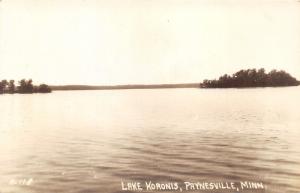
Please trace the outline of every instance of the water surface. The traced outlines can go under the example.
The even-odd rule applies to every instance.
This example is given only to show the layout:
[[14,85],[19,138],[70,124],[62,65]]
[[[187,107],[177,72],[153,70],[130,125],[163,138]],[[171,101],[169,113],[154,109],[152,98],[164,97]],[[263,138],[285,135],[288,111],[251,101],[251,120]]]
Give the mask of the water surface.
[[287,88],[227,89],[169,89],[90,91],[58,91],[51,94],[16,95],[0,95],[0,193],[89,193],[94,192],[113,193],[122,192],[121,182],[140,181],[169,182],[200,181],[216,181],[220,182],[231,181],[262,181],[267,187],[265,192],[276,193],[300,193],[300,87],[291,87]]

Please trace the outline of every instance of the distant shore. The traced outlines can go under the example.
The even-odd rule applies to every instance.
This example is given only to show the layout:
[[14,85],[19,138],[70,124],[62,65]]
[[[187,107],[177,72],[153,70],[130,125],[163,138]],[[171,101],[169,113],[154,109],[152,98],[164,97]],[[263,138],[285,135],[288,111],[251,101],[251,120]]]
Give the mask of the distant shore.
[[[81,85],[74,85],[50,86],[53,91],[63,91],[82,90],[117,90],[136,89],[167,89],[186,88],[193,88],[204,89],[208,89],[210,88],[203,87],[201,83],[192,83],[188,84],[161,84],[141,85],[119,85],[105,86],[101,86]],[[260,86],[261,87],[235,87],[239,89],[244,88],[265,88]],[[290,87],[288,86],[271,86],[274,87]]]
[[217,79],[209,80],[205,79],[203,82],[195,83],[188,83],[166,84],[138,84],[116,85],[99,85],[101,86],[93,85],[55,85],[49,86],[46,84],[40,84],[39,86],[33,85],[32,79],[23,79],[19,81],[17,87],[14,80],[9,80],[3,79],[0,83],[0,94],[11,94],[18,93],[22,94],[43,93],[49,93],[53,90],[59,91],[60,90],[110,90],[133,89],[157,89],[180,88],[224,88],[248,88],[271,87],[277,87],[298,86],[300,85],[300,81],[293,77],[288,73],[282,70],[273,70],[268,73],[266,73],[264,68],[256,69],[249,69],[241,70],[231,75],[225,74]]
[[292,76],[284,70],[276,70],[274,69],[267,73],[266,73],[264,68],[257,69],[253,68],[254,69],[247,69],[241,70],[231,75],[225,74],[218,79],[208,80],[204,80],[201,84],[201,88],[234,88],[267,87],[276,87],[295,86],[299,86],[300,82],[296,78]]
[[130,89],[152,89],[171,88],[200,88],[200,83],[187,83],[185,84],[152,84],[146,85],[142,84],[124,85],[115,85],[101,86],[81,85],[54,85],[50,86],[52,90],[111,90]]
[[264,68],[257,69],[249,69],[241,70],[231,75],[226,74],[218,78],[220,79],[208,80],[207,79],[200,83],[191,83],[169,84],[149,84],[145,85],[141,84],[123,85],[94,86],[86,85],[71,85],[53,86],[49,86],[53,90],[105,90],[128,89],[150,89],[173,88],[245,88],[268,87],[278,87],[295,86],[299,86],[300,82],[295,78],[288,73],[282,70],[279,71],[274,69],[268,73],[266,73]]

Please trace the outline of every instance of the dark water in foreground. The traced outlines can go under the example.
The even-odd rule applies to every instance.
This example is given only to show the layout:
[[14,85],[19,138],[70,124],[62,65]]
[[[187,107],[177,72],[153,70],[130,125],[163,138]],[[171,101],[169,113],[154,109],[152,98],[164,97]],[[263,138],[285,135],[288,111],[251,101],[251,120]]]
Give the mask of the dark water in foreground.
[[[21,95],[0,95],[0,193],[87,193],[96,192],[111,193],[122,192],[121,182],[156,182],[160,183],[175,182],[230,182],[249,181],[262,182],[266,187],[262,192],[279,193],[300,193],[300,87],[288,88],[240,89],[174,89],[95,91],[62,91],[49,94]],[[227,192],[224,190],[186,191],[182,192]],[[241,190],[238,192],[259,192],[255,189],[247,191]],[[233,193],[238,190],[229,190]]]

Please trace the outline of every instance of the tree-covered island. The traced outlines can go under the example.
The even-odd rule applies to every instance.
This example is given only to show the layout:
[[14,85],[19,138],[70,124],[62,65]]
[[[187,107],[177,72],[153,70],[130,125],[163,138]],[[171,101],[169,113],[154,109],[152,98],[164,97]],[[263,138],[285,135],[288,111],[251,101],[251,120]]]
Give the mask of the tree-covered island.
[[268,73],[266,73],[264,68],[258,69],[260,70],[253,69],[241,70],[231,75],[226,74],[222,76],[218,79],[210,80],[204,80],[200,85],[201,88],[233,88],[256,87],[269,87],[290,86],[296,86],[300,85],[300,83],[297,79],[293,77],[288,73],[282,70],[278,71],[277,70],[273,70]]
[[50,87],[49,86],[45,84],[41,84],[38,86],[33,85],[33,83],[32,79],[26,80],[27,79],[23,79],[19,81],[17,86],[15,86],[15,81],[13,80],[8,80],[10,81],[4,80],[3,79],[0,83],[0,94],[8,93],[12,94],[17,93],[23,94],[40,93],[49,93],[52,91]]

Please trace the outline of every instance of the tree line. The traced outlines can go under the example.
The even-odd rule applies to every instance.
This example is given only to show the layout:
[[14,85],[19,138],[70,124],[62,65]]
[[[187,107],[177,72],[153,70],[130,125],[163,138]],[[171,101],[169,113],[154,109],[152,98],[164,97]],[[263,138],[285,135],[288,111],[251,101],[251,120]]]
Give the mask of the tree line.
[[14,80],[8,80],[10,81],[5,80],[2,80],[0,83],[0,94],[8,93],[12,94],[17,93],[25,94],[36,93],[49,93],[52,91],[50,87],[49,86],[45,84],[41,84],[38,86],[33,85],[33,83],[32,79],[26,80],[27,79],[23,79],[19,81],[17,87]]
[[273,70],[268,73],[266,73],[264,68],[258,69],[260,70],[253,69],[241,70],[231,75],[226,74],[222,76],[218,79],[210,80],[204,80],[202,84],[201,82],[201,87],[204,88],[225,88],[248,87],[267,87],[288,86],[296,86],[300,85],[300,83],[297,79],[293,77],[288,73],[282,70],[278,71],[279,70]]

